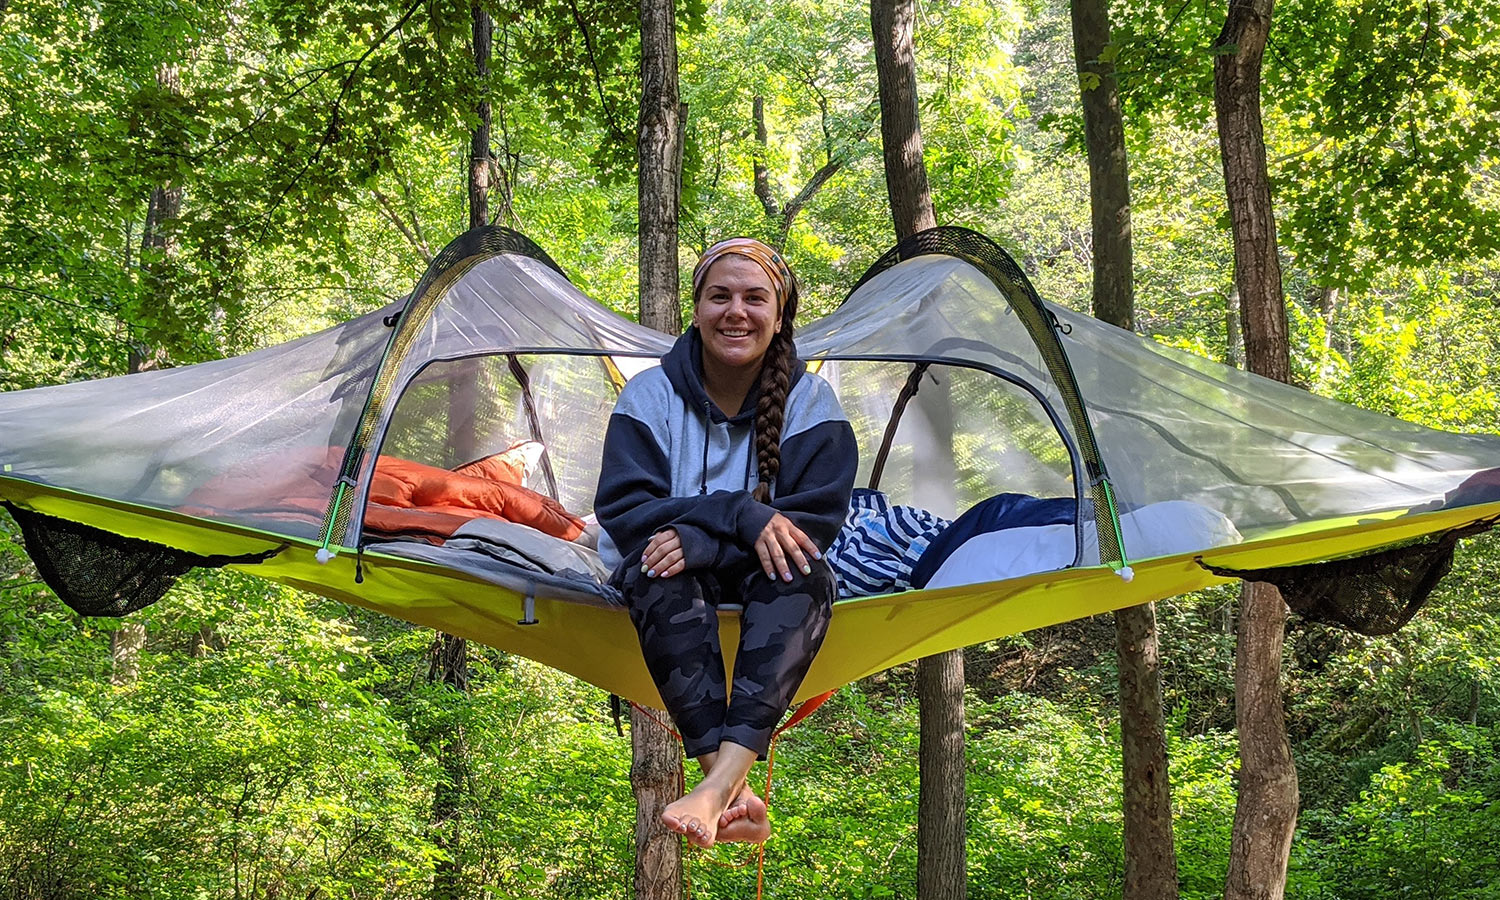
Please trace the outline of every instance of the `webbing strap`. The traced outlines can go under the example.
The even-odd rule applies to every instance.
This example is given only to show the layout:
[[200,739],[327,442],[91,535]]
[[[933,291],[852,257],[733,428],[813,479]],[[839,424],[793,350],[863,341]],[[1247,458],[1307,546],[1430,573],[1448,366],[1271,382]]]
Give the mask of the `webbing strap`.
[[[798,705],[789,718],[774,731],[767,752],[767,769],[762,798],[766,804],[768,815],[770,810],[776,744],[781,735],[805,719],[831,698],[837,689],[833,689],[809,699]],[[761,842],[756,849],[756,900],[762,900],[765,844]],[[671,734],[680,741],[680,736],[669,724],[658,717],[654,711],[631,701],[631,706]],[[685,790],[685,773],[679,769],[682,779],[679,783],[679,791]],[[735,869],[749,864],[748,860],[732,865]],[[687,896],[691,898],[691,878],[688,877]],[[684,857],[684,869],[688,862]]]
[[909,400],[917,393],[922,376],[930,369],[930,363],[922,362],[914,366],[896,399],[871,471],[869,486],[873,490],[878,489],[885,465],[896,431]]

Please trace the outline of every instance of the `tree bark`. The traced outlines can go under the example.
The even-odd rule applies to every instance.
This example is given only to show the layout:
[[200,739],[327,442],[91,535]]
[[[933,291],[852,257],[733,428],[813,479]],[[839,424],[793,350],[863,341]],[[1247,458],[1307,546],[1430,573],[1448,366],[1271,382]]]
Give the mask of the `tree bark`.
[[[1235,251],[1235,279],[1239,292],[1247,369],[1282,382],[1290,382],[1288,330],[1260,110],[1261,63],[1272,20],[1273,0],[1232,0],[1215,56],[1215,107]],[[1286,608],[1278,591],[1268,584],[1246,583],[1238,626],[1235,678],[1240,760],[1239,786],[1225,894],[1226,900],[1277,900],[1284,896],[1287,867],[1298,808],[1298,782],[1287,736],[1280,684]]]
[[[432,900],[460,900],[465,894],[463,883],[463,862],[459,833],[467,768],[466,737],[461,725],[455,725],[438,736],[437,757],[444,776],[435,785],[433,805],[434,844],[446,854],[435,863],[431,894]],[[462,697],[468,692],[467,640],[439,632],[435,638],[429,663],[429,683],[438,681]]]
[[[1162,695],[1158,637],[1154,603],[1115,612],[1121,726],[1125,872],[1123,900],[1171,900],[1179,895]],[[1093,312],[1096,317],[1126,330],[1134,329],[1133,260],[1128,162],[1115,68],[1104,55],[1111,39],[1107,0],[1072,0],[1072,17],[1075,57],[1079,72],[1090,178],[1093,261]]]
[[909,0],[871,0],[871,17],[877,67],[884,163],[888,195],[898,239],[935,226],[936,222],[924,160],[918,112],[913,42],[914,4]]
[[967,895],[966,868],[966,824],[964,658],[960,649],[918,659],[917,669],[920,718],[917,895],[922,900],[963,900]]
[[[920,720],[917,893],[922,900],[962,900],[966,895],[966,826],[964,663],[961,649],[918,660],[918,688]],[[898,240],[937,225],[924,160],[919,120],[913,43],[914,7],[912,0],[871,0],[871,23],[878,77],[884,164],[889,201]],[[948,401],[946,390],[931,389],[918,394],[918,403],[936,404],[928,418],[933,421],[952,421],[940,407]],[[948,453],[937,452],[931,459],[951,459],[951,426]]]
[[1101,58],[1111,42],[1107,0],[1072,0],[1072,20],[1075,56],[1079,72],[1090,182],[1093,260],[1093,310],[1095,317],[1130,331],[1134,329],[1133,258],[1128,164],[1114,63]]
[[[682,330],[678,260],[678,234],[683,134],[675,37],[675,9],[673,0],[641,0],[642,89],[638,144],[639,256],[639,322],[671,335]],[[675,738],[633,706],[631,720],[632,754],[631,779],[636,806],[634,897],[638,900],[679,900],[683,894],[681,840],[661,825],[660,812],[680,795],[682,760]]]
[[1115,614],[1119,675],[1122,753],[1125,867],[1124,900],[1170,900],[1179,894],[1161,681],[1159,646],[1155,607],[1153,603],[1122,609]]
[[634,897],[638,900],[680,900],[683,896],[681,838],[661,826],[660,815],[665,806],[680,796],[682,785],[682,759],[677,742],[667,730],[638,708],[632,705],[630,718],[632,751],[631,780],[636,806],[635,844],[636,848],[635,885]]
[[678,244],[680,158],[679,100],[674,5],[666,0],[641,0],[642,70],[642,96],[639,127],[639,278],[640,322],[670,334],[680,333],[682,313],[679,297]]
[[137,622],[122,622],[110,635],[111,673],[111,684],[118,687],[135,683],[139,674],[139,653],[144,647],[146,634],[144,626]]
[[469,204],[469,228],[477,228],[489,224],[489,209],[488,196],[491,183],[491,109],[487,84],[492,45],[493,23],[491,16],[479,0],[471,0],[473,53],[476,73],[481,93],[476,108],[477,122],[472,132],[468,182]]
[[1239,289],[1247,370],[1284,382],[1290,382],[1288,330],[1261,116],[1260,89],[1262,58],[1271,24],[1272,0],[1232,0],[1227,21],[1218,39],[1215,60],[1215,107],[1235,252],[1235,280]]

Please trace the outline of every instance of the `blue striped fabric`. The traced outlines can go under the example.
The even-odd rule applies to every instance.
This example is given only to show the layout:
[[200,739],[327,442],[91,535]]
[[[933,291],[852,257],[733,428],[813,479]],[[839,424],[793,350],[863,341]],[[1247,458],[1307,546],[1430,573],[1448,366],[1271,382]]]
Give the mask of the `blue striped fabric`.
[[845,523],[826,556],[839,580],[839,597],[865,596],[906,590],[911,588],[910,575],[916,562],[928,545],[951,522],[918,507],[891,505],[883,492],[867,489],[854,489]]

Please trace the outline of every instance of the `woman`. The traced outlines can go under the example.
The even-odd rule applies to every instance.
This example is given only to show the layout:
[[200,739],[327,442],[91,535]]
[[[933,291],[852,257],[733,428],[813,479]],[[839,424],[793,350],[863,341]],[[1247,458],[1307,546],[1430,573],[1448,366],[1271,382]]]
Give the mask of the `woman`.
[[[837,534],[846,513],[857,464],[855,436],[830,387],[797,359],[792,339],[798,295],[794,279],[778,253],[759,241],[736,237],[706,250],[693,272],[694,322],[661,362],[625,385],[608,426],[595,508],[604,531],[599,550],[627,601],[649,670],[681,736],[686,754],[699,762],[705,776],[698,786],[664,810],[663,823],[703,848],[720,841],[763,841],[770,834],[764,804],[745,783],[751,764],[766,753],[773,731],[792,699],[824,637],[837,587],[823,554]],[[726,687],[715,609],[722,602],[744,604],[732,692]]]

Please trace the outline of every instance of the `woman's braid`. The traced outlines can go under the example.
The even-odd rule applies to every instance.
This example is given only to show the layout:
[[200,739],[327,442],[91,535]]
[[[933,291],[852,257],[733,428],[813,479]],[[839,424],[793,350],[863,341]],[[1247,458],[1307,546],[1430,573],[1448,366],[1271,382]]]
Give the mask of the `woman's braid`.
[[785,406],[790,387],[790,372],[793,353],[793,322],[796,312],[798,296],[794,281],[789,287],[787,300],[783,307],[779,330],[774,334],[763,361],[759,380],[760,394],[757,404],[755,421],[756,447],[759,482],[753,493],[754,499],[763,503],[769,502],[780,468],[780,441],[785,418]]

